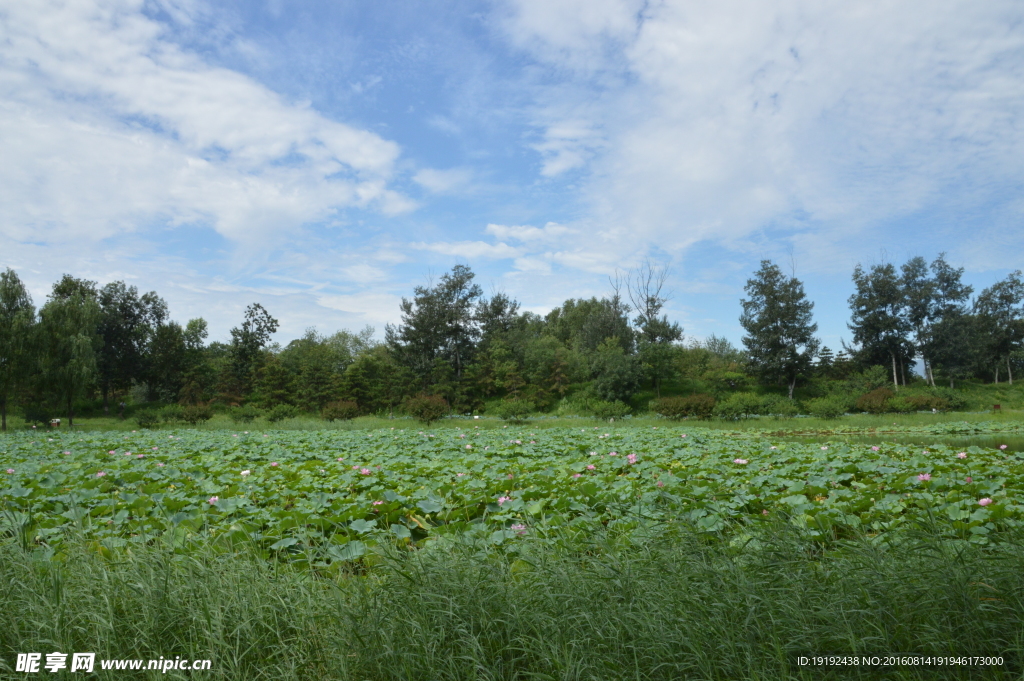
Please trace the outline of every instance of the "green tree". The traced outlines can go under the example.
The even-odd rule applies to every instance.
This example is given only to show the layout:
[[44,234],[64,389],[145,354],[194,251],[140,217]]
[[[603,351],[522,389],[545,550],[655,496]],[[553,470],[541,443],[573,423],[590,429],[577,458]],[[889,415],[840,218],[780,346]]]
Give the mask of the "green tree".
[[668,274],[667,269],[655,267],[649,259],[627,277],[627,286],[631,303],[638,314],[634,321],[637,339],[638,353],[642,367],[659,397],[663,380],[672,378],[674,371],[674,360],[677,353],[674,344],[682,340],[683,330],[677,323],[670,322],[661,311],[668,299],[663,290]]
[[899,385],[897,365],[912,358],[915,353],[910,339],[911,325],[905,310],[906,300],[901,280],[892,264],[874,265],[868,273],[858,263],[852,276],[857,291],[848,299],[852,313],[848,326],[853,332],[856,359],[864,366],[886,365],[891,363],[893,383],[897,390]]
[[272,317],[262,305],[255,303],[246,308],[245,317],[241,326],[230,330],[232,340],[230,346],[231,370],[234,386],[229,386],[241,396],[250,392],[254,376],[259,367],[263,349],[267,346],[273,333],[278,330],[278,321]]
[[54,288],[53,292],[40,311],[39,338],[41,379],[46,389],[54,395],[58,403],[66,408],[69,426],[73,426],[74,404],[96,377],[96,353],[102,342],[96,330],[101,314],[94,288],[74,284],[81,281],[65,276]]
[[[97,330],[103,342],[97,357],[97,369],[105,414],[109,412],[108,399],[111,391],[126,389],[134,382],[167,382],[167,380],[151,374],[148,365],[150,345],[156,332],[167,316],[167,305],[156,293],[151,291],[140,296],[136,287],[127,285],[122,281],[114,281],[99,289],[97,297],[101,312]],[[167,343],[181,330],[165,328],[159,345],[162,350],[169,349]]]
[[590,356],[590,368],[592,377],[591,390],[602,400],[627,402],[639,387],[642,374],[639,362],[635,356],[628,355],[620,345],[618,339],[612,336],[600,344]]
[[455,381],[461,380],[464,369],[472,360],[480,333],[476,320],[475,309],[482,295],[482,289],[473,282],[475,275],[467,265],[455,265],[451,272],[442,275],[437,285],[430,287],[415,287],[412,300],[403,298],[400,306],[402,318],[400,326],[387,325],[385,333],[386,342],[396,357],[420,378],[425,389],[430,385],[431,375],[435,373],[437,360],[441,360],[452,367]]
[[986,341],[984,345],[987,357],[995,366],[995,380],[998,384],[1000,366],[1005,365],[1009,382],[1012,386],[1013,379],[1011,358],[1020,351],[1024,338],[1024,282],[1020,270],[1012,273],[1002,280],[983,290],[976,301],[975,308]]
[[742,339],[747,351],[749,364],[753,372],[764,380],[786,383],[790,400],[798,378],[810,372],[819,344],[814,334],[818,326],[812,322],[813,303],[806,299],[802,283],[794,277],[786,277],[778,266],[768,260],[762,260],[760,268],[753,278],[748,280],[745,289],[749,299],[741,299],[743,311],[739,321],[748,334]]
[[9,400],[29,375],[33,358],[32,351],[32,336],[34,332],[35,312],[30,295],[16,273],[12,269],[8,268],[0,274],[0,430],[7,431],[7,412]]

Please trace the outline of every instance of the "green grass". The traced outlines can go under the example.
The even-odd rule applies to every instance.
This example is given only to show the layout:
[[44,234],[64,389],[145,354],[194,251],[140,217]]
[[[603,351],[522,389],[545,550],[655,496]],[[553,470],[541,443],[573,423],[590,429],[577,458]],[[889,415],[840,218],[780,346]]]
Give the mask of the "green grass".
[[[622,679],[675,681],[679,679],[883,679],[878,668],[811,669],[794,664],[797,655],[846,654],[1001,655],[1003,668],[903,667],[884,679],[1021,679],[1024,642],[1024,538],[989,547],[953,544],[919,527],[887,542],[860,536],[824,552],[778,524],[743,543],[715,540],[675,522],[626,536],[604,531],[566,538],[555,545],[525,536],[515,552],[459,540],[438,542],[411,555],[381,548],[377,561],[358,574],[323,577],[240,553],[231,559],[211,549],[180,555],[160,546],[140,547],[107,561],[82,546],[57,562],[41,552],[0,545],[0,596],[6,625],[0,628],[0,678],[22,678],[11,671],[16,652],[96,652],[99,659],[181,657],[213,660],[209,679],[437,680]],[[124,678],[124,672],[99,672],[93,679]],[[180,671],[161,678],[187,678]]]

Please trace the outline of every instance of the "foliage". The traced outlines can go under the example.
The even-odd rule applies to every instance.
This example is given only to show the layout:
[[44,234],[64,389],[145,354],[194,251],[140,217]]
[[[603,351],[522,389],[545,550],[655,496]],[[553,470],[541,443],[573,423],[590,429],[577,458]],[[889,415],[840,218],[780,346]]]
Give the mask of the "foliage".
[[181,414],[181,418],[185,423],[194,427],[200,423],[212,419],[213,413],[209,406],[193,404],[183,406]]
[[714,409],[714,415],[719,418],[730,420],[735,420],[746,417],[758,415],[764,412],[765,402],[760,396],[753,393],[735,393],[730,395],[725,399],[717,403]]
[[840,417],[846,413],[846,406],[845,401],[834,396],[811,399],[806,403],[806,407],[809,414],[817,418],[826,419],[835,419]]
[[102,342],[96,331],[100,310],[95,297],[94,284],[65,276],[55,287],[48,301],[39,312],[40,318],[38,326],[39,337],[40,377],[58,404],[65,408],[69,426],[73,425],[75,402],[96,377],[96,351]]
[[707,419],[712,416],[716,405],[715,397],[707,394],[696,394],[682,397],[664,397],[655,401],[653,410],[657,413],[671,419],[676,420],[687,418]]
[[260,414],[259,410],[251,404],[237,407],[232,407],[228,409],[228,415],[232,422],[236,424],[252,423]]
[[351,420],[359,415],[359,409],[358,404],[354,401],[348,400],[332,401],[325,405],[321,413],[322,418],[327,421],[344,420]]
[[519,398],[503,399],[495,408],[495,413],[503,420],[515,423],[523,423],[536,406],[528,400]]
[[778,382],[787,385],[790,400],[798,378],[809,375],[819,344],[814,334],[818,326],[812,322],[813,303],[807,300],[801,282],[794,277],[786,277],[778,266],[770,261],[762,260],[760,270],[746,283],[745,290],[749,298],[741,300],[743,312],[739,320],[746,333],[742,340],[747,351],[750,370],[767,382]]
[[874,414],[884,413],[890,410],[888,404],[895,394],[890,388],[882,388],[878,388],[859,397],[856,402],[856,407],[858,410]]
[[447,401],[442,396],[436,395],[419,395],[406,400],[404,404],[405,411],[422,422],[428,425],[444,417],[451,411]]
[[619,400],[611,401],[597,399],[590,402],[590,409],[595,417],[601,419],[621,419],[631,412],[629,406]]
[[153,409],[143,409],[136,411],[133,418],[141,429],[152,429],[160,425],[161,419],[160,413]]
[[284,404],[279,404],[266,411],[263,415],[269,423],[277,423],[286,419],[293,418],[299,414],[299,410],[295,406]]
[[7,410],[9,400],[29,378],[33,359],[31,347],[35,312],[30,295],[18,276],[13,270],[6,268],[0,275],[0,430],[7,431]]

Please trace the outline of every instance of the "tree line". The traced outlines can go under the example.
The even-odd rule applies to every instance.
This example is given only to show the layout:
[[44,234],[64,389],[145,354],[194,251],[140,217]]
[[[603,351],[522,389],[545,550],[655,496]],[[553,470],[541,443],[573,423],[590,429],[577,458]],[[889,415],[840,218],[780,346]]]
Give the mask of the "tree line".
[[155,292],[143,293],[119,280],[104,285],[64,274],[38,311],[18,275],[10,268],[0,274],[0,424],[6,430],[8,410],[18,408],[30,422],[61,414],[72,424],[77,409],[123,414],[124,404],[159,403],[207,409],[218,404],[241,413],[259,410],[283,416],[301,411],[340,417],[364,413],[391,414],[427,397],[455,412],[551,410],[621,415],[648,399],[698,390],[726,393],[757,383],[792,400],[798,386],[838,380],[872,367],[885,366],[895,391],[915,380],[911,368],[921,359],[925,381],[976,379],[1012,382],[1014,369],[1024,360],[1024,282],[1019,271],[977,294],[961,281],[964,269],[951,267],[942,254],[930,264],[918,256],[900,266],[881,264],[853,270],[854,293],[850,298],[852,343],[836,353],[821,344],[802,282],[767,259],[747,282],[741,304],[742,350],[719,338],[685,342],[682,328],[665,315],[667,272],[649,262],[611,281],[607,296],[568,300],[544,316],[521,310],[519,303],[502,292],[486,297],[469,266],[459,264],[400,303],[401,322],[386,327],[383,342],[375,340],[373,329],[324,335],[313,329],[284,346],[270,342],[279,322],[259,302],[249,306],[227,342],[208,342],[207,322],[199,317],[182,324],[169,319],[167,303]]

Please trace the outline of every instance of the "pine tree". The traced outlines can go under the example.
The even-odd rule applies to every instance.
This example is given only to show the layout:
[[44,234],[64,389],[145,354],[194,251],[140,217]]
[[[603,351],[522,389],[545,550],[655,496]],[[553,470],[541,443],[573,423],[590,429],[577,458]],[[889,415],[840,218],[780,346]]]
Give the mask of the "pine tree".
[[760,268],[753,278],[748,280],[745,289],[749,299],[741,300],[743,311],[739,321],[748,334],[742,338],[748,354],[749,367],[764,380],[783,382],[788,386],[788,395],[791,400],[798,377],[809,373],[820,343],[814,336],[818,326],[812,322],[813,303],[806,299],[802,283],[794,277],[786,277],[777,265],[768,260],[763,260]]

